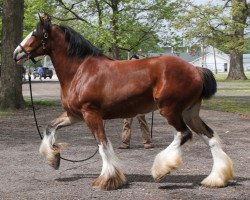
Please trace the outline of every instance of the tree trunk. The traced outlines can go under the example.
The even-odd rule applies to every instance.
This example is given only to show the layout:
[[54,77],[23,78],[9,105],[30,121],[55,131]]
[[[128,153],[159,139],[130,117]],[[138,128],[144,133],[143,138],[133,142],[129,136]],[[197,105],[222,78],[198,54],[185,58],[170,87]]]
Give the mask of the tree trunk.
[[22,38],[23,24],[23,15],[24,5],[23,0],[4,0],[3,3],[2,38],[1,72],[0,87],[0,109],[4,110],[9,109],[16,109],[21,108],[24,104],[22,93],[22,72],[21,67],[16,65],[14,61],[12,56],[13,52],[17,45],[21,42]]
[[231,49],[230,56],[230,66],[229,73],[227,79],[230,80],[243,80],[247,79],[246,75],[244,74],[243,61],[244,40],[244,30],[246,25],[247,13],[248,13],[247,8],[246,0],[232,0],[232,11],[233,29],[234,31],[232,35],[233,44],[233,48]]
[[[230,80],[243,80],[247,79],[247,78],[244,73],[243,64],[243,54],[236,51],[231,51],[230,56],[230,66],[229,73],[227,79]],[[232,66],[234,67],[231,67]]]

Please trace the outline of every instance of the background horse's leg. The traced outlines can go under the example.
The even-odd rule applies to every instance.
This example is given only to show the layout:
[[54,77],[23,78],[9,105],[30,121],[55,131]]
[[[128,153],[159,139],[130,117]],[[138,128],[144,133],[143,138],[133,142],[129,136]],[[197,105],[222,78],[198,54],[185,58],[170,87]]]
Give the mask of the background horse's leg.
[[86,111],[83,113],[84,119],[85,121],[95,137],[99,147],[99,152],[102,158],[103,165],[102,166],[102,170],[100,175],[93,183],[93,187],[102,189],[111,190],[117,189],[126,183],[126,179],[122,170],[119,164],[119,161],[114,152],[111,142],[107,139],[104,131],[103,122],[101,116],[97,113],[99,112],[91,111]]
[[204,185],[208,187],[222,187],[226,185],[227,185],[228,181],[233,177],[233,164],[231,160],[226,153],[222,150],[219,137],[215,132],[202,121],[199,115],[200,108],[201,102],[199,102],[190,109],[184,112],[183,114],[185,121],[190,128],[202,137],[207,145],[209,146],[212,153],[213,159],[213,167],[211,172],[210,175],[201,182]]
[[174,126],[178,132],[175,135],[173,142],[165,149],[158,154],[155,158],[153,166],[151,171],[152,173],[153,178],[157,181],[158,181],[167,174],[171,172],[172,170],[176,169],[181,165],[182,161],[181,154],[181,150],[180,146],[186,142],[187,140],[192,138],[192,134],[184,122],[179,107],[175,104],[176,105],[164,107],[160,109],[160,114],[165,117],[166,117],[170,125]]
[[42,142],[40,146],[39,152],[44,156],[48,164],[53,167],[53,168],[58,169],[60,164],[60,151],[61,149],[66,147],[66,143],[55,143],[55,133],[57,129],[62,127],[71,125],[72,124],[80,121],[80,119],[74,117],[67,112],[65,112],[60,116],[52,121],[50,123],[47,127],[44,132],[44,136]]

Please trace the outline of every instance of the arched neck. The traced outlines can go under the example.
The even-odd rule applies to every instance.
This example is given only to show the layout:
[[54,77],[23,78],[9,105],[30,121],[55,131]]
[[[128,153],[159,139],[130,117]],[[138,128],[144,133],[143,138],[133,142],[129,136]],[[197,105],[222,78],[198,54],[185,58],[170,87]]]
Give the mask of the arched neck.
[[[80,58],[75,56],[68,56],[67,50],[68,48],[68,43],[65,41],[63,32],[58,30],[53,32],[51,36],[52,38],[51,47],[52,47],[49,53],[52,62],[62,88],[66,86],[69,85],[82,62],[83,62],[84,58]],[[57,27],[52,27],[55,28],[59,28]]]

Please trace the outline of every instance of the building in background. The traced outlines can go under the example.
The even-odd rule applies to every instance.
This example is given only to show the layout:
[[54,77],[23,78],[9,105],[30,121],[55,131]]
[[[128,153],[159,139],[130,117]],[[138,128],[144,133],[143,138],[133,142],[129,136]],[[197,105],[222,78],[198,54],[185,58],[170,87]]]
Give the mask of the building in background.
[[[149,53],[149,56],[153,56],[168,55],[177,56],[183,59],[196,66],[200,66],[205,67],[216,73],[219,72],[228,72],[230,67],[230,56],[227,54],[211,46],[207,46],[199,49],[192,49],[185,47],[181,47],[174,51],[173,48],[169,47],[164,48],[166,52],[160,53]],[[244,54],[243,57],[243,66],[245,71],[249,71],[250,69],[250,54]]]

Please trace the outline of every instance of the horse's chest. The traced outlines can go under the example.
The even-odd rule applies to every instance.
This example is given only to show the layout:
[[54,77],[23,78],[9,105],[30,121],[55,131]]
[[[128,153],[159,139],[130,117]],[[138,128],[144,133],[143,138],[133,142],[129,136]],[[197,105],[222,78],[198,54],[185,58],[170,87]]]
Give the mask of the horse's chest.
[[73,113],[79,116],[83,115],[81,113],[81,106],[79,102],[79,98],[71,91],[70,93],[70,88],[67,92],[63,92],[62,90],[61,95],[61,101],[62,105],[64,108],[66,110],[71,113]]

